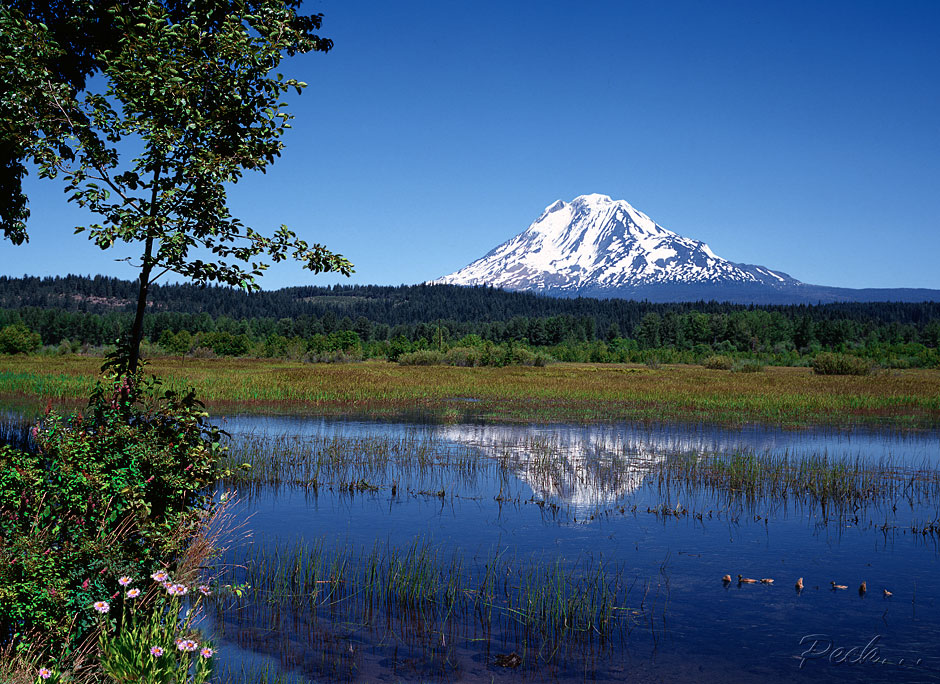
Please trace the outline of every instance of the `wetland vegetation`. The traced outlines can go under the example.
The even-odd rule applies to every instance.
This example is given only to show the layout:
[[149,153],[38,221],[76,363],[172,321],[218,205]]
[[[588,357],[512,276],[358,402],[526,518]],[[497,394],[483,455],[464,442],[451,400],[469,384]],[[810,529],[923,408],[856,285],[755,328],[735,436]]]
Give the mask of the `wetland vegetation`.
[[[817,375],[807,368],[768,368],[759,373],[736,373],[710,370],[700,366],[666,365],[654,369],[644,365],[557,364],[544,368],[513,367],[481,368],[405,366],[384,362],[353,364],[317,364],[261,359],[203,359],[159,358],[147,367],[170,388],[181,392],[189,386],[217,412],[226,410],[305,414],[411,417],[448,421],[481,420],[528,422],[611,422],[633,420],[700,422],[740,424],[751,421],[790,426],[871,424],[894,428],[931,428],[940,420],[940,374],[933,370],[893,370],[867,376]],[[0,356],[0,395],[59,400],[81,400],[94,386],[99,360],[85,357]]]
[[[229,549],[191,580],[213,588],[198,626],[217,650],[219,681],[268,682],[489,679],[617,680],[637,666],[651,676],[682,677],[688,652],[704,663],[704,680],[721,681],[727,667],[745,680],[756,666],[765,680],[787,681],[790,664],[760,669],[767,653],[783,658],[796,647],[805,624],[842,633],[875,629],[923,655],[940,632],[932,610],[940,598],[930,584],[940,551],[940,439],[936,432],[855,429],[711,426],[701,423],[502,424],[449,422],[416,423],[242,414],[219,422],[220,455],[209,480],[216,498],[238,492],[227,504],[232,526],[218,528],[217,546]],[[5,436],[30,449],[29,423],[12,412],[2,422]],[[849,605],[828,587],[864,581],[871,587],[868,597]],[[731,665],[706,634],[721,629],[740,654]],[[725,574],[776,579],[774,584],[723,584]],[[611,369],[551,367],[592,378]],[[518,369],[462,369],[498,373],[519,384]],[[765,634],[756,638],[741,628],[759,621]],[[830,378],[804,373],[801,381],[830,383]],[[798,576],[806,580],[802,593],[791,591]],[[871,382],[869,377],[836,379],[842,383]],[[387,365],[377,371],[401,373],[403,367]],[[775,605],[774,621],[760,616]]]
[[[935,567],[940,539],[940,469],[933,459],[937,435],[884,439],[884,455],[870,453],[872,444],[831,432],[820,449],[731,448],[712,436],[662,426],[628,439],[616,428],[389,425],[241,417],[234,421],[221,486],[240,490],[256,536],[225,556],[221,584],[247,587],[238,597],[220,595],[207,619],[241,655],[235,666],[254,673],[279,662],[281,676],[303,674],[310,681],[358,681],[383,676],[402,681],[509,676],[517,668],[535,678],[616,680],[624,662],[657,653],[655,673],[679,677],[684,653],[709,661],[721,652],[705,633],[717,628],[755,665],[767,653],[783,656],[803,622],[846,630],[871,628],[885,616],[892,616],[886,633],[923,651],[940,626],[926,616],[939,597],[926,585]],[[832,579],[857,583],[866,579],[873,590],[868,600],[845,606],[828,588]],[[777,579],[754,587],[721,583],[728,573]],[[771,606],[778,612],[758,637],[743,628]],[[787,682],[789,665],[780,663],[761,678]],[[908,623],[898,596],[921,618]],[[706,668],[703,679],[720,682],[724,674]],[[797,577],[806,577],[806,588],[793,593]]]

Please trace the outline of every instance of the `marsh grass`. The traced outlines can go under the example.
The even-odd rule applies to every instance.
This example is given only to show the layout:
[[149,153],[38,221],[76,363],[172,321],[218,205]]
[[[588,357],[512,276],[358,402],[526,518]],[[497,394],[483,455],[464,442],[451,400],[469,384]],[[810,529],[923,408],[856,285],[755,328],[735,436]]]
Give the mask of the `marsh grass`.
[[[738,424],[748,421],[787,425],[830,425],[877,424],[900,428],[930,428],[940,423],[940,372],[933,370],[901,370],[866,376],[820,376],[805,368],[766,368],[762,373],[716,373],[700,366],[665,365],[658,368],[612,364],[557,364],[546,367],[490,367],[409,366],[380,362],[335,365],[249,359],[163,359],[155,359],[147,369],[163,378],[169,389],[181,390],[192,384],[200,397],[218,409],[331,415],[418,416],[451,420],[471,416],[500,422],[563,421],[679,420]],[[0,357],[0,394],[60,399],[84,397],[91,391],[100,360],[69,355],[65,357]]]
[[0,445],[8,445],[16,449],[26,449],[30,448],[31,442],[30,434],[31,424],[26,419],[16,415],[0,413]]
[[310,680],[300,675],[291,673],[283,673],[276,667],[270,664],[262,665],[255,663],[236,666],[225,663],[216,668],[215,681],[222,682],[236,682],[240,684],[311,684]]
[[625,636],[644,612],[641,604],[629,609],[627,602],[632,585],[625,582],[621,571],[595,561],[567,564],[557,560],[518,562],[495,552],[482,559],[467,560],[457,553],[442,552],[420,539],[403,548],[376,545],[368,550],[355,550],[350,545],[328,550],[322,540],[286,545],[250,545],[219,581],[232,584],[247,583],[251,588],[241,597],[219,598],[216,608],[216,622],[223,624],[249,611],[255,624],[279,623],[279,616],[315,616],[336,624],[388,629],[399,635],[412,634],[422,641],[441,633],[464,639],[502,639],[527,648],[542,659],[550,659],[562,645],[578,642],[606,644],[615,638]]
[[[406,493],[444,498],[454,496],[476,497],[491,489],[497,502],[521,503],[524,497],[555,516],[572,516],[568,506],[554,503],[575,500],[593,516],[620,507],[629,498],[660,496],[663,503],[645,506],[651,512],[676,514],[673,499],[681,493],[688,504],[679,511],[696,514],[711,500],[712,506],[770,510],[793,503],[822,512],[824,518],[858,517],[863,511],[906,508],[919,514],[917,531],[940,532],[940,468],[934,465],[906,466],[888,459],[872,461],[856,457],[834,457],[825,453],[717,452],[678,449],[635,451],[635,446],[625,444],[569,442],[548,435],[499,441],[484,448],[459,445],[428,432],[415,432],[400,436],[284,435],[269,437],[254,434],[236,435],[224,460],[224,483],[250,497],[262,491],[294,487],[316,492],[323,486],[340,493],[389,491],[393,497]],[[522,494],[528,486],[533,494]]]
[[740,453],[675,453],[656,463],[652,472],[661,486],[719,491],[750,502],[795,500],[843,511],[847,509],[857,511],[866,506],[896,505],[900,500],[915,504],[940,505],[940,470],[936,467],[904,467],[887,459],[872,462],[857,458],[834,458],[825,454],[781,455],[744,452]]
[[573,452],[571,446],[550,438],[538,437],[505,444],[500,449],[499,463],[510,473],[524,472],[528,481],[550,483],[573,482],[582,489],[599,491],[598,501],[611,502],[623,493],[630,493],[645,487],[654,488],[668,500],[659,509],[664,511],[677,492],[684,492],[690,500],[716,494],[723,504],[734,503],[766,507],[793,502],[822,510],[825,515],[843,516],[850,512],[855,515],[868,508],[897,510],[902,505],[933,515],[921,521],[919,531],[940,532],[940,466],[925,463],[920,466],[903,465],[889,458],[870,460],[859,457],[837,457],[817,452],[776,454],[772,452],[739,451],[721,452],[676,449],[638,453],[625,447],[611,448],[596,444],[590,449]]
[[402,436],[348,436],[343,434],[302,436],[287,433],[271,436],[254,433],[240,433],[231,438],[221,464],[224,485],[238,489],[245,496],[251,496],[261,488],[298,487],[315,492],[324,485],[343,491],[374,491],[379,487],[393,488],[396,492],[405,483],[415,491],[452,491],[461,483],[473,485],[478,479],[479,470],[493,469],[493,464],[479,458],[473,449],[453,444],[425,432],[416,431]]

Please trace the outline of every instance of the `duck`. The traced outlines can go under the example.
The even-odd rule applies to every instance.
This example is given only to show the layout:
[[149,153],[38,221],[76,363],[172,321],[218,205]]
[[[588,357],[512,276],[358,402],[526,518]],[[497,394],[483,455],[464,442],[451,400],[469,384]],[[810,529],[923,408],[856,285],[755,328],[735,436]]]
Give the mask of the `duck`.
[[802,591],[804,587],[803,578],[801,577],[796,581],[795,586],[797,592],[801,592]]
[[859,587],[858,592],[860,596],[864,595],[867,591],[867,585],[866,581],[862,581]]
[[770,584],[774,583],[774,579],[772,578],[762,578],[759,582],[766,584]]
[[740,574],[738,574],[738,582],[739,584],[744,583],[758,583],[758,580],[750,578],[745,578]]
[[722,582],[727,584],[731,582],[732,580],[730,574],[727,574],[722,577]]
[[837,585],[835,581],[831,581],[831,586],[833,590],[844,590],[848,588],[847,585],[842,585],[838,584]]
[[885,598],[889,597],[893,595],[893,592],[890,591],[886,589],[883,589],[883,594]]

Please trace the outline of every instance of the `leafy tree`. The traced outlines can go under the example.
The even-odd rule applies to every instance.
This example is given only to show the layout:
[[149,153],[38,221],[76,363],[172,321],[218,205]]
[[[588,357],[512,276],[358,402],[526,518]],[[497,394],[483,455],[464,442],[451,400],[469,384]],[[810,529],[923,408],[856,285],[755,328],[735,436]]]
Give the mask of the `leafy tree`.
[[[62,178],[70,200],[100,216],[100,223],[77,228],[104,250],[121,241],[141,247],[134,319],[128,339],[127,369],[137,370],[148,291],[160,276],[171,271],[201,284],[216,282],[252,290],[270,260],[296,259],[313,272],[352,272],[350,261],[319,244],[309,245],[284,225],[267,237],[230,215],[225,186],[238,181],[246,170],[264,170],[280,154],[284,132],[291,117],[282,98],[290,90],[302,91],[306,84],[275,72],[285,55],[328,50],[333,43],[314,34],[321,24],[321,15],[299,15],[300,0],[159,0],[139,0],[119,4],[93,0],[89,3],[63,2],[43,14],[27,1],[0,6],[0,164],[7,179],[22,178],[24,159],[36,165],[42,178]],[[0,222],[5,236],[17,245],[28,239],[24,222],[28,215],[20,187],[12,183],[0,198]],[[74,38],[84,31],[92,36],[85,44]],[[100,76],[88,82],[101,88],[84,88],[87,75]]]
[[27,354],[37,350],[41,345],[41,338],[39,334],[30,330],[25,326],[17,324],[11,324],[0,329],[0,354],[15,354],[22,353]]

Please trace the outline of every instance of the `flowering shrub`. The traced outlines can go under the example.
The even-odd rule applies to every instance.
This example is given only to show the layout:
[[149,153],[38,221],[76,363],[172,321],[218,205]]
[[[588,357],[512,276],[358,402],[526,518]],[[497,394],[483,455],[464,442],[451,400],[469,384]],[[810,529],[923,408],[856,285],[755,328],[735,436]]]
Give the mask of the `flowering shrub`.
[[122,581],[158,564],[172,564],[186,546],[190,535],[207,513],[206,487],[214,481],[219,453],[219,432],[208,425],[203,407],[190,395],[160,392],[158,382],[124,375],[98,387],[86,412],[64,417],[50,411],[32,434],[36,449],[31,453],[0,446],[0,644],[21,642],[31,634],[41,634],[65,657],[98,625],[93,612],[86,609],[98,600],[104,609],[127,585]]

